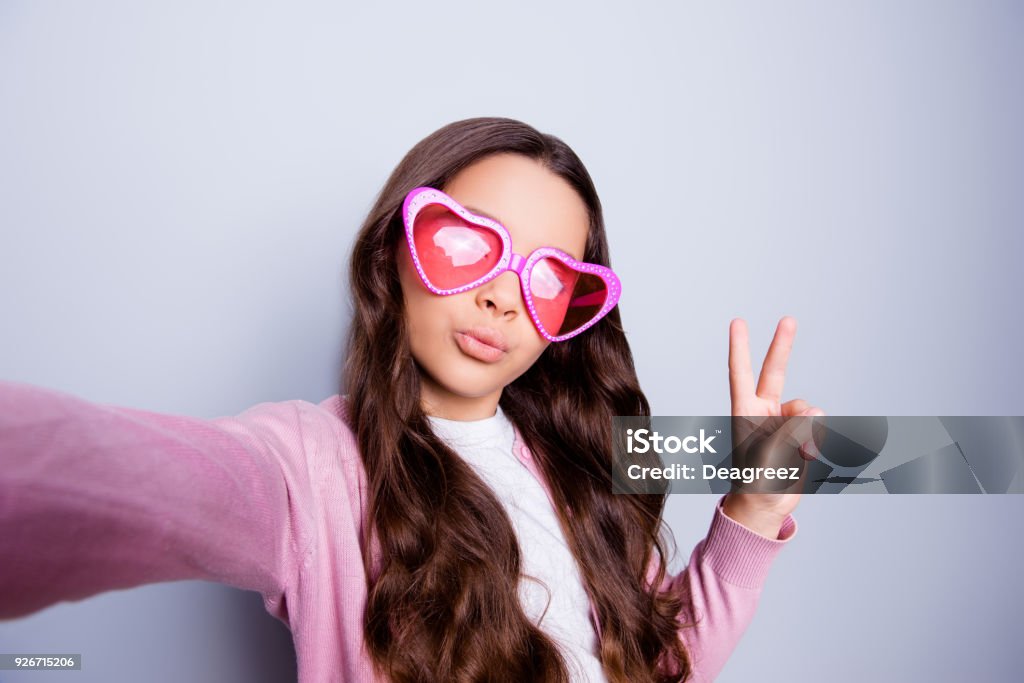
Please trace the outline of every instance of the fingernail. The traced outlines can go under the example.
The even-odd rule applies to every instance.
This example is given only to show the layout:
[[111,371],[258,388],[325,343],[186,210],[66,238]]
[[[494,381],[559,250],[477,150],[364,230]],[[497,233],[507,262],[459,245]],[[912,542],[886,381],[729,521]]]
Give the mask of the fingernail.
[[818,453],[816,446],[813,441],[810,441],[803,443],[801,449],[803,457],[808,460],[812,460],[817,459]]

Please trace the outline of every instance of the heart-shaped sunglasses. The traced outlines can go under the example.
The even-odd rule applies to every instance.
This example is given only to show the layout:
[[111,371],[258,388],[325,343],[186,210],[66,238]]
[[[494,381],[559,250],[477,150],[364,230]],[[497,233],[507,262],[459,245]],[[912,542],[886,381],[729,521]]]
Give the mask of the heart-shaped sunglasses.
[[417,187],[408,193],[403,204],[403,219],[412,260],[424,285],[436,295],[452,295],[477,287],[510,270],[519,276],[523,298],[531,318],[541,335],[553,342],[563,341],[579,334],[604,317],[618,302],[621,292],[620,281],[613,271],[605,266],[577,261],[570,255],[554,247],[539,247],[525,257],[512,251],[511,236],[503,225],[486,217],[473,214],[443,192],[432,187]]

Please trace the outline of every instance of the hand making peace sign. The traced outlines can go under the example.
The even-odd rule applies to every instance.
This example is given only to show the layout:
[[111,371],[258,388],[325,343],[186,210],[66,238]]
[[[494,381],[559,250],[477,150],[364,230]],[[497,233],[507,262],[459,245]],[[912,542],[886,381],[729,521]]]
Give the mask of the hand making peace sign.
[[[765,358],[756,389],[751,366],[747,326],[744,320],[737,318],[730,323],[729,366],[731,405],[733,421],[734,466],[741,466],[735,460],[766,459],[775,466],[784,460],[801,466],[799,485],[789,486],[785,488],[796,493],[729,493],[724,504],[727,515],[770,538],[775,538],[784,519],[798,504],[807,467],[803,467],[804,460],[813,460],[817,455],[809,416],[825,416],[824,411],[799,398],[781,403],[786,367],[796,330],[796,319],[787,315],[780,320]],[[787,458],[789,453],[798,448],[801,458]]]

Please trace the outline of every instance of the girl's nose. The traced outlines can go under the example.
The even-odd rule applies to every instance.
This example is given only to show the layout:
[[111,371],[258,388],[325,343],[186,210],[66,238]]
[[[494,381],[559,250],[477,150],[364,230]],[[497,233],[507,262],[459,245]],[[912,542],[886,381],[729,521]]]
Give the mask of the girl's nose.
[[515,272],[507,271],[479,288],[476,299],[479,306],[498,314],[497,315],[504,318],[509,312],[517,313],[523,309],[523,305],[519,277]]

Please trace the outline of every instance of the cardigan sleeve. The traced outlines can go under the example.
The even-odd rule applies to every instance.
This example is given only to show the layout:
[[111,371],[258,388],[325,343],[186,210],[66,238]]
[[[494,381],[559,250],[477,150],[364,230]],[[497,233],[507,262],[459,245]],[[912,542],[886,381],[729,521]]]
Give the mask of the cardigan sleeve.
[[77,601],[101,592],[175,580],[207,580],[261,593],[267,611],[287,625],[286,593],[308,538],[303,502],[309,479],[292,451],[301,447],[298,401],[259,404],[234,417],[203,419],[93,403],[67,393],[22,383],[0,382],[0,619],[18,618],[62,601]]
[[[722,505],[726,495],[718,499],[707,536],[694,547],[687,567],[675,576],[665,576],[660,589],[678,591],[688,588],[694,612],[684,615],[686,625],[681,628],[680,635],[690,655],[693,675],[687,682],[707,683],[716,679],[754,617],[768,572],[775,557],[797,532],[797,523],[791,514],[784,519],[777,539],[770,539],[748,528],[725,514]],[[651,574],[657,569],[653,561],[650,566]]]

